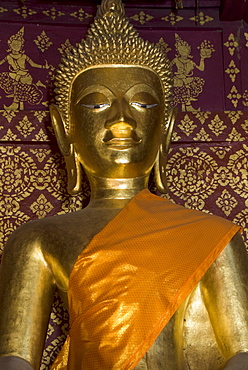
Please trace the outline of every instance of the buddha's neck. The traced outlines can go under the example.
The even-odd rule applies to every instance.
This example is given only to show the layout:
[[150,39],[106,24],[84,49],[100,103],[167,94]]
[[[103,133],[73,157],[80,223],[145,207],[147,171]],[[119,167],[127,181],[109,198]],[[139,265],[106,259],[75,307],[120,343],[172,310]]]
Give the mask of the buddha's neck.
[[89,207],[112,208],[123,208],[131,199],[134,196],[144,189],[148,188],[148,183],[149,175],[144,177],[123,179],[100,178],[94,177],[90,177],[91,193],[91,197]]

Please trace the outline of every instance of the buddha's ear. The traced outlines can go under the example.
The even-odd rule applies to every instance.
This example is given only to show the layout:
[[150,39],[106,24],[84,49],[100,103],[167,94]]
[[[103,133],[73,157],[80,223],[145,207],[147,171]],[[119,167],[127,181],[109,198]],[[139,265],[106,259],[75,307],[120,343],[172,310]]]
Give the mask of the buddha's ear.
[[173,133],[174,129],[174,126],[176,118],[178,112],[178,108],[176,107],[175,107],[171,109],[168,115],[168,123],[164,132],[162,135],[162,139],[161,143],[162,145],[163,155],[167,157],[169,151]]
[[177,109],[176,107],[170,110],[168,117],[168,122],[164,131],[161,136],[161,141],[154,167],[155,180],[157,188],[161,193],[167,193],[168,191],[167,187],[166,170],[167,159],[171,141],[173,133],[174,125],[177,113]]
[[64,157],[66,165],[68,180],[68,185],[67,187],[69,194],[74,195],[78,194],[81,189],[81,166],[74,148],[74,144],[70,142],[68,134],[66,133],[62,115],[59,109],[56,105],[52,104],[49,108],[50,108],[50,112],[52,124],[54,129],[57,141],[61,152]]
[[64,121],[61,113],[59,109],[55,104],[51,104],[49,108],[50,112],[52,125],[54,129],[58,145],[62,154],[65,156],[69,155],[70,151],[70,144],[68,136],[65,131]]

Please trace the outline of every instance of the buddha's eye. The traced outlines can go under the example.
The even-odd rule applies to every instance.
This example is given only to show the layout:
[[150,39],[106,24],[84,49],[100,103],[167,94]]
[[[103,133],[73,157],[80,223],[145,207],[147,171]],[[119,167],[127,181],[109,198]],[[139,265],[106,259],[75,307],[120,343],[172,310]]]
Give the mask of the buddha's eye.
[[110,107],[110,103],[105,95],[99,92],[94,92],[84,96],[79,102],[79,106],[80,105],[83,107],[93,110],[100,111],[104,110],[109,107]]
[[91,109],[96,109],[101,110],[105,109],[111,105],[107,103],[97,104],[85,104],[81,103],[81,106]]
[[133,102],[132,101],[131,106],[137,106],[142,108],[149,109],[154,107],[158,105],[157,103],[152,104],[148,104],[137,102]]
[[130,102],[130,105],[135,108],[148,109],[158,106],[158,102],[155,98],[154,96],[147,92],[140,91],[133,96]]

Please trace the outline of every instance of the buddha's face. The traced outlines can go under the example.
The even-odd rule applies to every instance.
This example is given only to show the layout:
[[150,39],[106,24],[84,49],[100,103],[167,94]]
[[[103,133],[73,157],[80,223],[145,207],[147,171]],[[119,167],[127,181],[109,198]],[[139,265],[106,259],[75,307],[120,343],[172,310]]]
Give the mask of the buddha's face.
[[144,176],[148,175],[154,163],[159,148],[164,114],[164,107],[162,87],[158,76],[150,70],[145,68],[132,66],[108,66],[104,67],[96,67],[82,72],[75,80],[72,87],[70,112],[71,122],[71,140],[74,144],[77,155],[88,175],[110,178],[127,178]]

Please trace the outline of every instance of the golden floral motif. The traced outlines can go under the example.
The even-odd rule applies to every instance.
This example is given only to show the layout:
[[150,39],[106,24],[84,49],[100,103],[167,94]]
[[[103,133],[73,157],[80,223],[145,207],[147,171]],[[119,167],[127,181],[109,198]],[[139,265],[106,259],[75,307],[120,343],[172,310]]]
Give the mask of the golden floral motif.
[[80,21],[82,21],[87,18],[91,17],[93,16],[87,13],[81,8],[79,10],[70,14],[70,16],[71,16],[78,19]]
[[187,148],[182,148],[173,155],[173,153],[168,161],[168,186],[171,192],[182,199],[186,200],[190,197],[195,196],[205,199],[214,192],[218,185],[218,182],[214,176],[218,166],[212,157],[208,154],[199,150],[198,148],[185,147]]
[[31,194],[33,190],[33,187],[30,178],[33,172],[37,169],[35,164],[31,157],[28,154],[21,150],[21,147],[16,147],[8,146],[6,147],[0,147],[0,153],[1,157],[0,162],[0,190],[1,196],[15,196],[15,200],[19,201],[25,198]]
[[43,170],[36,170],[33,175],[32,174],[30,180],[35,189],[42,190],[46,189],[49,184],[51,180],[50,176],[46,174],[48,173],[47,172]]
[[216,205],[224,212],[226,216],[229,216],[232,211],[238,204],[237,200],[229,193],[227,189],[224,189],[221,194],[216,201]]
[[238,151],[234,154],[230,156],[229,161],[227,165],[227,167],[230,171],[234,173],[235,176],[232,176],[232,180],[229,184],[235,192],[245,199],[247,199],[248,193],[248,145],[247,147],[244,143],[243,145],[243,149],[242,149]]
[[228,118],[231,120],[232,124],[235,124],[243,114],[243,112],[241,111],[226,111],[223,113],[227,114]]
[[[233,222],[241,226],[243,229],[242,233],[243,235],[244,240],[247,240],[248,236],[248,226],[247,228],[248,222],[248,209],[245,209],[243,210],[237,214],[236,215],[233,220]],[[247,247],[248,249],[248,244]]]
[[183,21],[183,17],[179,16],[172,12],[167,16],[161,18],[161,20],[163,20],[167,22],[169,22],[172,24],[170,25],[175,25],[176,23],[181,21],[182,19]]
[[59,335],[61,336],[57,336],[56,339],[52,340],[52,342],[44,349],[43,354],[41,365],[39,370],[48,370],[55,359],[65,340],[65,336],[63,335]]
[[27,6],[23,5],[21,8],[13,9],[14,12],[20,15],[25,19],[29,16],[34,15],[32,14],[37,14],[37,12],[32,10],[32,9],[27,8]]
[[33,129],[34,131],[35,129],[33,125],[32,122],[29,121],[27,116],[24,116],[23,118],[16,127],[22,136],[26,138],[28,136],[32,133]]
[[4,215],[1,216],[0,225],[0,255],[3,250],[5,244],[10,234],[18,227],[25,222],[29,221],[29,216],[18,210],[18,211],[12,214],[11,217]]
[[10,123],[15,116],[16,116],[16,112],[13,110],[2,110],[1,112],[3,117],[5,117],[9,123]]
[[43,129],[40,129],[38,133],[38,134],[35,135],[35,140],[33,138],[33,141],[44,141],[48,141],[48,136],[44,133]]
[[19,202],[17,202],[14,198],[10,196],[8,197],[1,198],[0,203],[0,214],[10,216],[14,213],[15,214],[20,208]]
[[207,118],[208,118],[210,114],[211,113],[206,111],[204,112],[205,111],[199,112],[201,111],[196,111],[194,112],[193,110],[193,113],[197,119],[200,119],[198,120],[202,123],[200,124],[204,124]]
[[198,141],[210,141],[212,140],[211,136],[210,138],[208,132],[207,134],[204,128],[201,128],[200,130],[193,139],[193,140]]
[[62,55],[65,54],[66,54],[71,51],[73,46],[72,45],[69,40],[70,39],[65,39],[67,40],[63,43],[65,44],[61,44],[61,48],[58,48],[58,50]]
[[237,48],[239,44],[238,43],[233,33],[232,33],[228,36],[228,40],[223,44],[227,47],[230,54],[231,55],[233,56],[235,51]]
[[7,12],[8,10],[8,9],[1,7],[0,8],[0,13]]
[[230,134],[229,134],[227,139],[225,140],[228,141],[244,141],[245,139],[246,138],[242,137],[241,133],[240,133],[235,129],[237,128],[232,128],[232,130]]
[[197,196],[192,196],[187,199],[184,205],[187,208],[199,210],[203,210],[205,204],[204,200],[200,198]]
[[38,38],[36,39],[34,39],[34,41],[40,51],[45,52],[53,43],[51,42],[49,37],[47,36],[45,31],[42,31],[40,35],[36,37]]
[[20,141],[20,139],[18,139],[17,135],[12,132],[11,129],[8,129],[6,134],[2,137],[2,141]]
[[219,147],[219,146],[217,147],[210,147],[210,151],[211,150],[217,155],[219,159],[223,159],[226,155],[232,148],[232,147],[227,146],[223,147]]
[[[42,104],[43,105],[46,107],[48,107],[50,103],[49,101],[43,101]],[[52,86],[52,85],[51,84],[51,86]]]
[[61,155],[57,152],[56,154],[50,157],[46,163],[44,167],[44,169],[51,179],[51,181],[47,189],[57,200],[64,200],[67,196],[68,198],[67,187],[67,177],[63,159]]
[[201,24],[199,25],[204,25],[206,23],[210,22],[214,20],[215,19],[211,17],[207,15],[206,15],[202,12],[199,13],[199,14],[195,16],[190,18],[191,21],[196,21],[194,22]]
[[34,111],[34,117],[36,117],[40,123],[42,122],[45,117],[46,117],[48,112],[46,111]]
[[215,179],[217,180],[218,184],[224,187],[224,186],[228,186],[231,181],[233,181],[233,177],[231,172],[226,167],[222,166],[220,166],[217,170],[215,174],[214,175]]
[[248,120],[245,120],[242,124],[241,122],[241,126],[246,133],[248,133]]
[[228,95],[227,96],[231,101],[235,108],[236,108],[241,97],[241,96],[238,91],[236,87],[234,86],[233,85]]
[[67,213],[74,212],[79,210],[82,209],[82,201],[80,197],[72,196],[67,199],[65,199],[62,203],[61,208],[62,206],[62,211],[57,214],[62,214]]
[[31,204],[30,207],[31,211],[40,219],[45,217],[54,207],[52,205],[43,194],[40,194],[36,201]]
[[242,97],[243,97],[243,99],[242,103],[244,106],[248,106],[248,90],[245,90]]
[[135,20],[136,21],[137,21],[142,25],[154,18],[154,17],[142,11],[140,11],[140,13],[130,17],[131,18]]
[[188,136],[190,136],[193,132],[197,125],[194,124],[194,121],[189,118],[188,114],[187,113],[184,117],[184,119],[179,122],[178,126],[182,131],[183,132]]
[[[45,346],[43,353],[40,369],[47,370],[49,369],[57,354],[61,348],[67,336],[69,327],[68,322],[68,314],[63,305],[60,299],[59,299],[57,291],[55,293],[55,298],[51,314],[51,319],[48,332],[47,333],[47,338],[45,339],[49,339],[49,346]],[[55,339],[50,342],[51,338],[48,338],[52,336],[54,328],[57,329],[59,324],[59,335],[57,335]]]
[[53,334],[55,329],[54,328],[49,322],[49,324],[47,329],[46,338],[47,339]]
[[42,148],[37,148],[33,149],[30,149],[29,151],[36,156],[37,159],[40,163],[44,161],[47,156],[51,154],[51,150],[50,149]]
[[65,15],[66,14],[58,10],[54,7],[48,10],[43,11],[43,15],[44,14],[49,17],[50,17],[54,20],[58,17]]
[[226,127],[227,129],[227,127],[221,119],[220,120],[218,113],[211,121],[208,125],[208,126],[215,135],[218,136],[223,132]]
[[225,71],[229,76],[232,82],[234,83],[236,79],[237,74],[240,73],[240,70],[237,68],[234,60],[231,60],[228,67]]
[[180,134],[179,136],[178,133],[174,131],[172,135],[172,141],[175,142],[179,141],[181,138]]
[[157,43],[156,42],[156,46],[160,47],[161,48],[163,52],[167,54],[170,50],[171,52],[171,49],[167,43],[166,43],[162,37],[161,37]]

